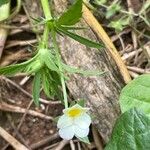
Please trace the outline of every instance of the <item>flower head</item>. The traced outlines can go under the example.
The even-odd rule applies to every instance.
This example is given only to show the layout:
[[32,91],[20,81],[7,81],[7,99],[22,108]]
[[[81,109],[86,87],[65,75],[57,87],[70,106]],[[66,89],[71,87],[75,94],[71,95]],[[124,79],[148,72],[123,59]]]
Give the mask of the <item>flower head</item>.
[[86,137],[89,133],[89,127],[91,123],[91,119],[89,115],[86,113],[88,110],[88,108],[81,107],[81,106],[77,104],[72,107],[64,109],[63,112],[64,114],[60,117],[58,121],[57,126],[59,129],[59,135],[64,139],[69,140],[73,138],[75,136],[81,138],[82,138]]

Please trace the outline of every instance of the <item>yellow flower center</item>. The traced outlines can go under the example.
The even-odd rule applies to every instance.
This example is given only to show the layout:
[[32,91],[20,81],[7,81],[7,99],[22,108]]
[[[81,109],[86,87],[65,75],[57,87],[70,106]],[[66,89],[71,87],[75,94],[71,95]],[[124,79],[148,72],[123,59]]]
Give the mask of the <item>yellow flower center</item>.
[[67,113],[69,117],[74,117],[81,116],[79,115],[83,112],[82,109],[76,108],[69,110]]

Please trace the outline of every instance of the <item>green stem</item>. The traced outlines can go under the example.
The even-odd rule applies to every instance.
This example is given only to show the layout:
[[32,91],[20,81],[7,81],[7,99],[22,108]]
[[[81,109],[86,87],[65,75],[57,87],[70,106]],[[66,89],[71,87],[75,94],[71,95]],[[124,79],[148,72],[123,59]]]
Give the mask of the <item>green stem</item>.
[[51,12],[50,9],[48,0],[41,0],[41,2],[43,9],[46,20],[51,20],[52,18]]
[[61,75],[61,82],[63,91],[63,95],[64,99],[65,108],[68,108],[68,105],[67,94],[65,80],[63,75],[63,71],[61,63],[61,58],[59,48],[57,44],[56,37],[56,33],[53,29],[51,33],[52,33],[52,38],[55,50],[58,63],[58,65]]
[[48,44],[49,36],[49,30],[50,32],[48,24],[46,22],[44,29],[43,37],[42,40],[42,44],[43,48],[48,48]]

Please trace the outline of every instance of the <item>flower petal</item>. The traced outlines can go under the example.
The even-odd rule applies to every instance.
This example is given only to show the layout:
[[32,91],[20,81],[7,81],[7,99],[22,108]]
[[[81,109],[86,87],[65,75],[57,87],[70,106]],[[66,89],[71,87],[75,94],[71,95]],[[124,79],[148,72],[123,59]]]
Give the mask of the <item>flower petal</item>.
[[71,126],[73,122],[72,119],[65,115],[62,115],[59,119],[57,123],[57,127],[60,128],[64,128],[68,126]]
[[68,126],[70,127],[62,128],[60,129],[59,132],[60,137],[66,140],[69,140],[73,138],[74,134],[74,130],[73,126]]
[[84,113],[84,114],[78,117],[74,118],[74,123],[75,125],[79,125],[80,128],[85,129],[89,127],[91,123],[91,118],[88,114]]
[[74,130],[75,136],[82,138],[87,136],[89,133],[89,128],[83,129],[82,129],[78,126],[74,125]]

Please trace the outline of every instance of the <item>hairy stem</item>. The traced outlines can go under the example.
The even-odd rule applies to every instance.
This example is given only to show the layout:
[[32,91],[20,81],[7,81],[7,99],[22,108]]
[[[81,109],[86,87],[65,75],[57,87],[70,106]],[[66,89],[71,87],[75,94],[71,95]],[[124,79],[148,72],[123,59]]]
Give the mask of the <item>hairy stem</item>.
[[67,94],[65,80],[63,75],[63,71],[61,63],[61,59],[60,52],[56,39],[56,33],[53,29],[51,33],[52,33],[52,38],[55,50],[58,63],[58,65],[61,75],[61,81],[63,92],[63,96],[64,100],[65,108],[68,108],[68,105]]

